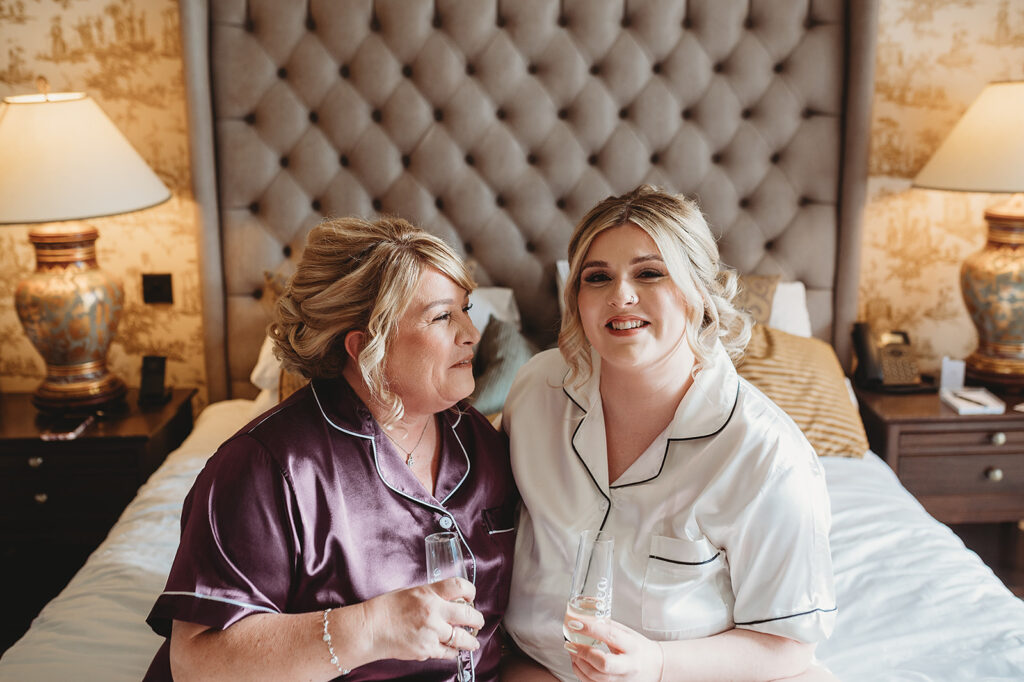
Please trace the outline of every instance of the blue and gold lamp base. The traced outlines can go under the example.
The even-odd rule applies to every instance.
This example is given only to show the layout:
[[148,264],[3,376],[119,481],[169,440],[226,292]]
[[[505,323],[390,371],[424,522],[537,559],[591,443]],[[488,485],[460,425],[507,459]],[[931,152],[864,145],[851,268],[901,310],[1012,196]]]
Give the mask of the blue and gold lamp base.
[[979,335],[978,347],[967,359],[967,377],[973,382],[1013,391],[1024,389],[1024,197],[1017,197],[1008,204],[988,210],[985,214],[988,225],[988,238],[984,248],[966,259],[961,270],[961,287],[966,306]]
[[46,376],[32,398],[35,406],[45,412],[93,412],[122,402],[126,391],[124,383],[107,369],[106,356],[120,317],[123,303],[123,291],[117,281],[98,268],[94,243],[99,233],[92,227],[61,228],[42,226],[32,230],[28,236],[36,250],[36,271],[18,285],[15,296],[17,314],[30,340],[46,362]]

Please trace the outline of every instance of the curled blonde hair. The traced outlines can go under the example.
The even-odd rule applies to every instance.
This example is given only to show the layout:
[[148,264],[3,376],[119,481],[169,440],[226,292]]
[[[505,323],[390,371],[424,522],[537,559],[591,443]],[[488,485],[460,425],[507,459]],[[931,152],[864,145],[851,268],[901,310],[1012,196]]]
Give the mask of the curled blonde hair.
[[367,336],[357,359],[359,371],[372,397],[386,408],[382,423],[388,426],[402,417],[404,409],[401,399],[391,391],[384,367],[389,345],[425,269],[434,267],[468,292],[476,286],[462,259],[443,241],[399,218],[385,217],[372,222],[352,217],[325,221],[309,233],[301,261],[277,301],[274,320],[267,329],[283,368],[310,378],[334,378],[340,376],[347,360],[344,339],[350,331],[361,331]]
[[657,245],[672,279],[682,292],[686,305],[686,337],[696,357],[696,369],[711,356],[716,343],[720,340],[730,356],[735,359],[741,356],[750,338],[752,322],[748,315],[732,304],[738,288],[738,277],[734,271],[721,263],[717,246],[705,219],[696,203],[680,195],[671,194],[647,185],[643,185],[620,197],[608,197],[588,212],[575,228],[569,244],[570,271],[564,293],[566,313],[563,317],[558,343],[561,353],[571,369],[565,383],[586,381],[593,370],[590,344],[585,335],[578,308],[581,268],[587,253],[596,237],[606,230],[629,224],[644,230]]

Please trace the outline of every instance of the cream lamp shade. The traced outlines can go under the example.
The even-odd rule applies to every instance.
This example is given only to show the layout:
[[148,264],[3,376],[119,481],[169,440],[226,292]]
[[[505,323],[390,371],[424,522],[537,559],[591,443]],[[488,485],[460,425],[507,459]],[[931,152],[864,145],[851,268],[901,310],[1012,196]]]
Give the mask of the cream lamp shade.
[[34,223],[81,219],[123,213],[153,206],[169,198],[171,193],[92,98],[82,93],[56,93],[7,97],[0,109],[0,223]]
[[93,226],[76,221],[140,210],[168,200],[171,193],[94,101],[80,92],[6,97],[0,105],[0,224],[47,223],[34,226],[28,234],[36,254],[36,270],[17,285],[14,298],[17,314],[27,336],[46,363],[46,376],[33,397],[34,404],[44,412],[94,412],[122,402],[127,387],[107,369],[106,355],[117,327],[124,300],[120,283],[98,267],[95,244],[99,231]]
[[[988,232],[985,246],[965,260],[961,268],[960,284],[965,304],[978,333],[978,347],[967,359],[967,377],[975,382],[1005,388],[1024,389],[1024,197],[1018,196],[1008,202],[985,211]],[[990,82],[968,109],[933,156],[914,180],[913,186],[930,189],[993,193],[1024,193],[1024,81]]]
[[1009,193],[1024,192],[1024,80],[989,83],[965,113],[936,152],[912,182],[916,188],[995,193]]

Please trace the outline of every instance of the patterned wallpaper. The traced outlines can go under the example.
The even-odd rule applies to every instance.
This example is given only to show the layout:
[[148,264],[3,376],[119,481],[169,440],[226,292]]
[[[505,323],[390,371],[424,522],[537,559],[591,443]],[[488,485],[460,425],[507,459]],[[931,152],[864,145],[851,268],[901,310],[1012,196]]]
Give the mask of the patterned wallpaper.
[[[96,101],[172,191],[172,198],[160,206],[126,215],[87,221],[99,230],[97,245],[99,265],[120,280],[125,291],[125,304],[119,328],[107,359],[113,371],[131,386],[139,386],[142,355],[153,354],[167,356],[167,382],[172,385],[201,387],[198,405],[206,404],[196,229],[191,197],[178,8],[175,0],[0,0],[0,96],[36,92],[36,77],[45,76],[52,91],[83,90]],[[45,365],[26,337],[12,308],[15,284],[35,268],[34,251],[27,239],[29,226],[0,226],[0,391],[33,391],[45,373]],[[143,304],[141,290],[141,273],[171,273],[174,304]]]
[[962,261],[985,243],[984,208],[1005,202],[1010,196],[911,189],[912,180],[988,81],[1024,79],[1024,3],[1019,0],[881,0],[871,143],[869,194],[862,247],[859,316],[880,327],[906,329],[915,345],[923,370],[936,371],[943,355],[963,359],[975,348],[977,337],[960,295],[959,272]]
[[[114,371],[131,386],[138,386],[141,355],[167,355],[169,384],[200,387],[199,406],[206,402],[196,230],[190,188],[178,9],[175,0],[0,0],[0,96],[33,92],[37,76],[46,76],[53,90],[84,90],[90,94],[117,124],[173,192],[173,199],[160,206],[133,214],[90,221],[100,230],[99,265],[121,279],[126,294],[125,311],[108,359]],[[871,148],[871,171],[861,270],[860,316],[881,326],[907,329],[918,348],[923,368],[934,369],[943,354],[963,358],[974,348],[975,334],[959,295],[958,273],[961,261],[984,243],[983,208],[1006,199],[997,195],[958,194],[910,189],[911,180],[988,81],[1024,78],[1024,4],[1016,0],[881,0]],[[0,231],[0,391],[32,391],[44,374],[44,363],[26,339],[12,307],[15,284],[35,267],[27,226],[1,226]],[[141,273],[166,273],[173,275],[174,304],[142,304]]]

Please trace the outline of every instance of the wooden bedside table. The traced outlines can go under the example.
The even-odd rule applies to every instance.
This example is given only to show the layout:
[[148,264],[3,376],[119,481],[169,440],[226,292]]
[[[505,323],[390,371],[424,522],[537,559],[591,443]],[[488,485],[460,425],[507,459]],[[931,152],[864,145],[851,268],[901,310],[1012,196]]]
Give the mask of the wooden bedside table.
[[1007,404],[1007,412],[1001,415],[960,415],[942,403],[937,394],[884,394],[857,388],[856,392],[862,418],[872,450],[887,461],[905,486],[937,520],[950,525],[972,549],[980,555],[1018,596],[1024,595],[1024,540],[1018,524],[1024,517],[1024,414],[1010,409],[1024,399],[1019,396],[1001,396]]
[[4,394],[0,396],[0,581],[8,587],[4,618],[0,621],[0,651],[4,650],[22,634],[42,606],[58,593],[102,540],[139,487],[192,430],[193,421],[191,401],[196,389],[174,389],[170,400],[162,406],[139,407],[136,390],[128,390],[125,411],[100,417],[75,439],[66,441],[41,441],[36,409],[31,403],[31,394]]

